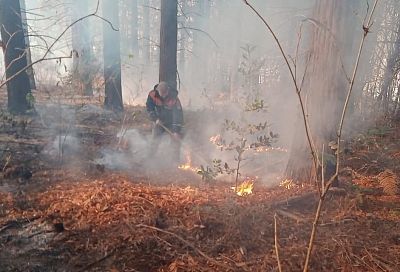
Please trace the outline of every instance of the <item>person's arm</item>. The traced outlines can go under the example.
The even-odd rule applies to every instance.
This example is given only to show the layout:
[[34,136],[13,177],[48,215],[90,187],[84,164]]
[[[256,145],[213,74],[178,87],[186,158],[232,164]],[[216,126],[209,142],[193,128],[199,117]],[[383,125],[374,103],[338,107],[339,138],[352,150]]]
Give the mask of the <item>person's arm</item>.
[[149,95],[148,95],[146,103],[146,109],[148,114],[151,121],[155,122],[158,118],[158,116],[156,110],[156,105],[153,100],[151,96]]

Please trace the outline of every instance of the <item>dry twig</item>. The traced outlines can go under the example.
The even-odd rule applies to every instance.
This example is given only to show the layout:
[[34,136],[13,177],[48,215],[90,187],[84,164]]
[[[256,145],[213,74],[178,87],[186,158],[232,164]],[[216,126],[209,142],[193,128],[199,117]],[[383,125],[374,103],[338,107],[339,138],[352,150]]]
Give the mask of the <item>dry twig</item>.
[[274,217],[274,234],[275,246],[275,250],[278,266],[279,272],[282,272],[281,261],[280,262],[279,249],[278,241],[277,226],[277,215],[275,212]]
[[185,244],[189,247],[196,251],[199,255],[203,257],[208,261],[213,264],[225,269],[230,270],[228,271],[232,271],[234,270],[230,267],[224,264],[222,264],[213,259],[204,253],[196,247],[191,243],[187,241],[180,236],[172,232],[167,231],[159,228],[143,224],[139,224],[135,226],[139,228],[146,228],[150,229],[167,234],[172,236],[176,238],[180,241]]
[[113,249],[113,250],[106,254],[101,258],[89,264],[80,270],[78,271],[87,271],[99,263],[107,259],[113,255],[115,254],[116,250],[117,249]]

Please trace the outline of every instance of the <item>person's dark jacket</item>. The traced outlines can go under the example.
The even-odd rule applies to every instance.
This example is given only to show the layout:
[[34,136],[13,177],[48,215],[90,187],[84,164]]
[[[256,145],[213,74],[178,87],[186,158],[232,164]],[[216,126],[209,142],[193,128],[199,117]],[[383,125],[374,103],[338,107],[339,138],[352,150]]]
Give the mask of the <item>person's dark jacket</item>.
[[177,90],[169,89],[168,97],[162,98],[156,89],[157,84],[154,89],[155,90],[150,91],[146,103],[146,107],[149,117],[152,121],[156,121],[158,118],[161,122],[161,123],[173,132],[180,133],[183,127],[183,113],[181,103],[179,99]]

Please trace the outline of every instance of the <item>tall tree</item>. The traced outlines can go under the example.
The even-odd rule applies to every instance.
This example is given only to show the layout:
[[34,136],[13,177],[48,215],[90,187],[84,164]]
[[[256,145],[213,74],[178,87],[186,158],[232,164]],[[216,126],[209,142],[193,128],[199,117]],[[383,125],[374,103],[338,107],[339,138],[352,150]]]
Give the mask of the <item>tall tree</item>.
[[29,99],[29,94],[31,94],[30,84],[28,75],[26,71],[27,64],[26,51],[26,47],[23,27],[22,25],[20,3],[19,1],[11,0],[0,0],[0,13],[1,33],[6,71],[8,102],[8,108],[11,113],[22,114],[26,113],[34,107],[31,99]]
[[390,105],[394,98],[394,92],[398,87],[396,81],[398,80],[395,76],[399,73],[400,45],[400,16],[399,9],[400,5],[398,1],[387,1],[385,9],[385,36],[386,44],[379,44],[379,47],[383,49],[386,56],[380,56],[387,61],[381,61],[386,66],[382,81],[382,86],[379,94],[377,98],[381,105],[380,104],[382,112],[385,116],[389,117],[390,111]]
[[[310,49],[311,55],[308,71],[308,82],[304,88],[307,98],[307,112],[314,144],[320,153],[324,143],[326,152],[329,148],[328,143],[336,139],[336,132],[348,84],[349,73],[351,69],[355,54],[354,49],[354,34],[362,31],[361,27],[354,12],[359,4],[355,2],[342,0],[338,1],[322,0],[316,1],[312,16],[314,21],[310,24],[312,28]],[[294,136],[293,144],[286,172],[287,176],[300,181],[307,181],[316,174],[313,170],[309,147],[305,138],[304,126],[301,121]]]
[[177,68],[177,0],[161,0],[161,15],[160,38],[160,57],[159,76],[159,80],[167,82],[176,88]]
[[188,11],[189,11],[190,7],[187,3],[187,1],[181,1],[179,10],[178,33],[178,45],[179,51],[177,56],[179,61],[178,65],[180,70],[185,70],[186,57],[186,52],[187,48],[189,45],[188,41],[190,36],[190,31],[186,28],[188,27],[188,23],[190,20],[190,15],[187,15]]
[[142,26],[143,30],[141,47],[142,49],[142,55],[143,63],[145,64],[149,64],[150,62],[150,53],[151,47],[150,36],[151,38],[150,31],[150,6],[150,1],[142,1],[143,17],[143,24]]
[[[32,62],[31,52],[29,36],[28,31],[28,25],[26,13],[26,7],[25,0],[20,0],[21,15],[22,23],[24,31],[25,41],[26,45],[27,63],[30,65]],[[31,89],[36,89],[36,85],[34,73],[34,69],[31,65],[27,70],[28,76],[29,76],[30,84]]]
[[114,111],[122,111],[123,109],[122,91],[121,80],[121,67],[120,46],[119,19],[119,6],[112,0],[104,0],[102,8],[103,12],[103,17],[110,22],[104,22],[103,27],[103,44],[104,66],[105,94],[105,107]]
[[[72,35],[73,59],[73,80],[75,87],[79,89],[83,95],[89,96],[93,95],[92,84],[92,75],[91,66],[92,52],[90,34],[88,21],[87,20],[76,23],[72,28]],[[73,21],[78,20],[84,16],[88,15],[88,10],[89,0],[73,0],[71,4],[72,4],[72,15]]]
[[135,59],[137,59],[138,55],[138,4],[137,0],[129,0],[130,6],[129,4],[130,14],[130,28],[131,26],[130,37],[131,47],[132,53]]

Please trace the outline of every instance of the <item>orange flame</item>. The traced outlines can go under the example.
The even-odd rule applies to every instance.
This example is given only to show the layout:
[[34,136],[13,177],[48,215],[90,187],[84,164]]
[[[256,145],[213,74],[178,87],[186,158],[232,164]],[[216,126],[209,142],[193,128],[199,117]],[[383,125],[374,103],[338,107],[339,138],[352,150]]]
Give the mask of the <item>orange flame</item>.
[[190,153],[187,153],[186,156],[186,163],[179,166],[177,167],[182,170],[189,171],[197,172],[198,170],[198,169],[192,166],[192,162]]
[[221,140],[221,135],[217,134],[219,135],[217,135],[210,137],[209,141],[215,144],[220,142]]
[[289,179],[284,179],[286,180],[281,181],[279,185],[281,187],[283,187],[289,190],[297,187],[297,186],[293,180]]
[[231,189],[235,191],[238,196],[242,196],[249,195],[253,193],[252,191],[254,186],[254,181],[250,179],[249,179],[247,180],[246,180],[236,188],[235,187],[231,187]]
[[278,147],[266,147],[262,146],[264,147],[259,147],[254,150],[258,153],[273,151],[278,151],[286,153],[288,152],[288,150],[284,148]]

